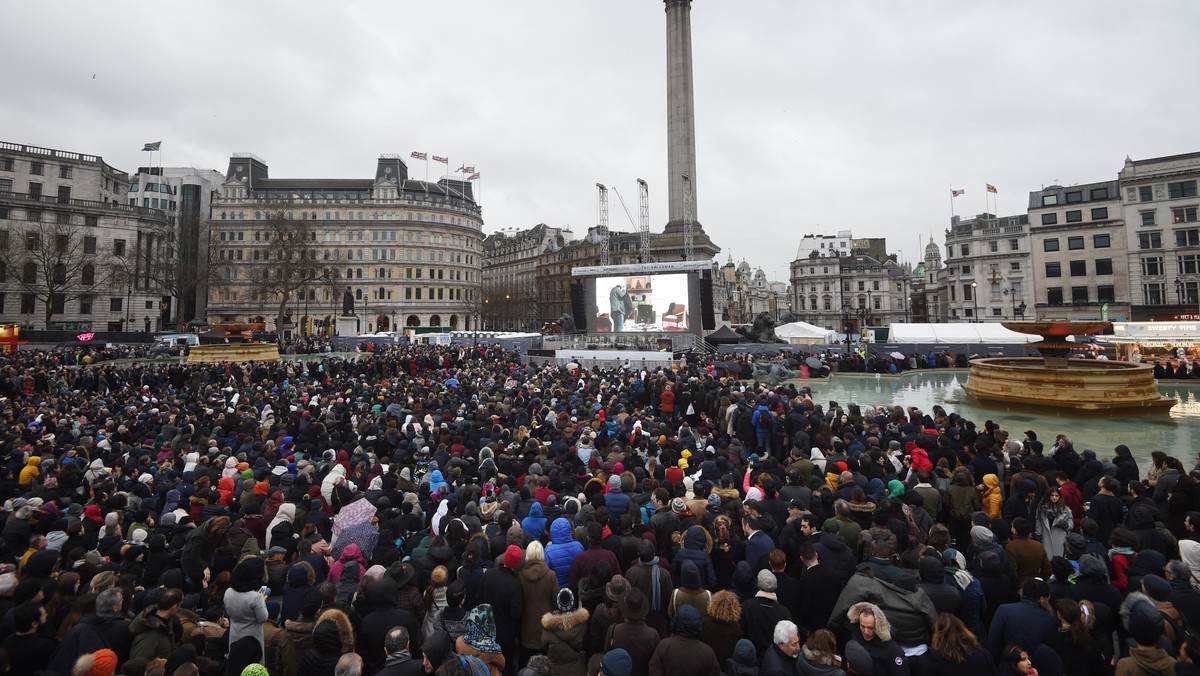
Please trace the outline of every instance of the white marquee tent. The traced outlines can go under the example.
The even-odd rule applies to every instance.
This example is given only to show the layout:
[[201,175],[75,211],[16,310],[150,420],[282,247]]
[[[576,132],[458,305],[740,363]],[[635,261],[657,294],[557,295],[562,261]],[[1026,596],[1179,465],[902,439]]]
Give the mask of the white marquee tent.
[[801,321],[777,326],[774,331],[779,338],[792,344],[827,344],[835,342],[835,332]]
[[1011,331],[998,323],[895,323],[890,326],[889,343],[910,344],[1025,344],[1041,341],[1040,337]]

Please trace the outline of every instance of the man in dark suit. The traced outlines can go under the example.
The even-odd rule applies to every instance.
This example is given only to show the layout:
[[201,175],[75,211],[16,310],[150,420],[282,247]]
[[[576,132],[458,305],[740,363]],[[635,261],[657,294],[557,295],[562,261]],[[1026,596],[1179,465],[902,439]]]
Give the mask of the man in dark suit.
[[798,621],[809,633],[825,627],[837,602],[842,587],[845,583],[843,576],[831,568],[820,563],[818,553],[810,544],[801,545],[800,552],[805,568],[798,581],[798,595],[804,601]]
[[745,555],[745,560],[750,566],[755,573],[769,568],[769,555],[776,547],[771,537],[765,532],[760,530],[761,524],[758,518],[746,515],[743,519],[743,529],[746,536]]
[[1026,581],[1021,588],[1021,598],[1018,602],[1001,605],[997,610],[987,637],[986,646],[996,660],[1000,659],[1001,653],[1007,646],[1017,645],[1032,655],[1040,645],[1047,643],[1052,639],[1059,625],[1055,617],[1045,609],[1051,592],[1047,583],[1037,577]]

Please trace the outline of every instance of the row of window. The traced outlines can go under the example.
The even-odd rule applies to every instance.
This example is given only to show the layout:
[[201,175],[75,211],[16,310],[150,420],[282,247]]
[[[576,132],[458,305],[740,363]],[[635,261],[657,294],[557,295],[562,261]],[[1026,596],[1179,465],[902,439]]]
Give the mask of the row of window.
[[[1090,189],[1088,196],[1090,201],[1104,200],[1112,197],[1107,186]],[[1083,202],[1084,194],[1082,190],[1067,191],[1064,196],[1065,203],[1069,204]],[[1042,206],[1054,206],[1060,204],[1058,194],[1049,194],[1042,197]]]
[[[80,224],[75,214],[68,212],[52,211],[57,225],[65,225]],[[26,209],[24,212],[25,220],[29,222],[44,222],[45,211],[36,209]],[[83,225],[87,227],[99,227],[99,216],[86,214],[83,217]],[[0,207],[0,220],[18,220],[13,211],[7,207]]]
[[[373,230],[369,241],[402,241],[416,243],[425,243],[433,245],[448,245],[458,247],[474,247],[478,242],[457,235],[447,235],[443,233],[426,233],[410,231],[403,231],[403,239],[400,238],[400,231],[381,231]],[[309,232],[307,238],[310,242],[320,239],[328,243],[338,243],[343,241],[343,233],[345,242],[367,241],[366,231],[356,230],[352,231],[337,231]],[[221,241],[248,241],[245,231],[220,231],[217,237]],[[253,242],[270,242],[273,234],[269,231],[253,231]],[[292,239],[292,233],[286,239]]]
[[[462,217],[452,216],[448,219],[444,214],[424,214],[420,212],[408,212],[407,219],[402,219],[399,212],[376,212],[371,214],[369,219],[364,216],[364,211],[348,212],[346,220],[402,220],[457,225],[471,225],[465,222]],[[245,211],[232,212],[222,211],[220,215],[220,220],[245,220]],[[342,220],[340,211],[324,212],[324,220]],[[317,212],[306,212],[299,212],[299,219],[304,220],[317,220]],[[264,220],[268,215],[260,212],[254,212],[254,220]],[[289,211],[285,215],[287,219],[292,220],[294,212]]]
[[[1113,265],[1111,257],[1104,259],[1096,259],[1094,262],[1094,274],[1098,276],[1109,276],[1113,274]],[[1087,260],[1073,260],[1068,262],[1070,276],[1074,277],[1081,276],[1087,276]],[[1062,264],[1059,262],[1047,262],[1045,265],[1045,276],[1049,278],[1062,276]]]
[[[989,240],[986,244],[988,253],[999,253],[1001,246],[999,240]],[[1011,238],[1007,240],[1007,251],[1020,251],[1020,238]],[[959,250],[962,257],[970,256],[970,243],[964,243],[960,245]],[[953,257],[954,250],[952,246],[947,246],[947,258]]]
[[[39,198],[45,196],[44,185],[42,182],[30,181],[27,188],[26,194],[32,197]],[[58,186],[56,193],[59,202],[63,203],[70,202],[72,189],[71,186]],[[12,179],[0,178],[0,193],[14,193],[14,184]]]
[[[36,160],[30,161],[30,169],[29,173],[33,175],[46,175],[46,165],[44,161]],[[0,171],[4,171],[11,172],[15,171],[15,163],[14,158],[8,157],[0,157]],[[69,165],[58,165],[58,174],[60,179],[69,179],[73,178],[73,167]]]
[[[1093,242],[1093,248],[1111,248],[1111,238],[1109,234],[1095,234],[1092,236]],[[1067,246],[1068,250],[1085,250],[1085,236],[1075,236],[1067,237]],[[1043,240],[1043,250],[1047,252],[1055,252],[1060,250],[1060,242],[1059,238],[1047,238]]]
[[[98,240],[96,236],[83,236],[80,242],[76,242],[69,234],[61,233],[54,236],[54,248],[56,253],[65,253],[73,247],[81,243],[85,255],[97,254]],[[38,251],[42,245],[40,232],[25,232],[23,239],[27,251]],[[116,256],[124,256],[126,252],[126,239],[114,239],[112,252]],[[8,229],[0,230],[0,250],[8,250],[10,238]]]
[[[1142,285],[1143,299],[1147,305],[1163,305],[1168,303],[1166,284],[1162,282],[1150,282]],[[1180,282],[1176,287],[1177,303],[1194,305],[1200,302],[1200,282],[1194,281]]]
[[[471,300],[474,296],[473,289],[468,289],[465,295],[463,288],[427,287],[404,287],[404,300],[455,301]],[[239,302],[242,298],[242,293],[237,289],[229,287],[222,287],[213,291],[216,298],[223,302]],[[394,300],[394,290],[383,287],[369,291],[370,300],[381,301]],[[250,290],[245,297],[250,301],[271,300],[272,292],[261,290]],[[356,288],[354,295],[356,300],[363,301],[366,295],[362,288]],[[317,291],[311,288],[308,292],[308,300],[317,301]],[[331,302],[330,294],[326,291],[323,295],[325,302]]]
[[[27,261],[21,266],[20,277],[20,282],[24,284],[37,284],[39,275],[39,267],[35,262]],[[70,277],[70,272],[65,264],[57,263],[51,269],[49,274],[54,285],[66,285]],[[96,284],[95,266],[89,263],[80,266],[80,283],[84,286],[92,286]],[[0,283],[6,283],[8,279],[7,267],[4,262],[0,262]]]
[[[1145,256],[1140,258],[1140,268],[1143,276],[1160,276],[1168,274],[1165,265],[1165,259],[1161,256]],[[1176,257],[1177,272],[1183,274],[1200,274],[1200,254],[1184,254]]]
[[[1198,206],[1185,206],[1172,208],[1172,222],[1177,223],[1196,222],[1198,219]],[[1152,210],[1145,210],[1140,212],[1141,226],[1152,226],[1157,224],[1156,211]]]
[[[972,265],[962,265],[961,268],[956,268],[952,267],[947,269],[948,273],[952,274],[957,270],[961,270],[961,275],[968,276],[972,274]],[[1020,261],[1009,261],[1009,271],[1018,272],[1021,270],[1021,265]],[[990,268],[993,273],[999,273],[999,268],[998,264],[990,264]]]
[[[1090,214],[1091,220],[1096,221],[1108,219],[1108,207],[1098,207],[1090,210]],[[1078,223],[1083,221],[1083,214],[1082,210],[1070,210],[1065,212],[1065,222],[1070,223]],[[1051,212],[1042,214],[1041,219],[1042,225],[1053,225],[1058,223],[1058,213]]]
[[[1069,288],[1071,304],[1087,304],[1093,302],[1090,293],[1090,286],[1073,286]],[[1096,287],[1095,303],[1110,303],[1115,302],[1115,287],[1110,285],[1101,285]],[[1063,287],[1051,287],[1046,289],[1048,305],[1063,305],[1065,299]]]
[[[1174,229],[1175,241],[1175,247],[1189,247],[1200,246],[1200,228]],[[1140,250],[1148,250],[1163,248],[1161,232],[1148,232],[1146,233],[1139,233],[1138,240],[1138,246]]]
[[[26,315],[36,314],[37,297],[32,293],[20,293],[19,298],[19,314]],[[94,313],[95,297],[88,295],[78,297],[78,315],[90,315]],[[50,301],[52,313],[58,315],[66,313],[66,299],[61,295],[55,295]],[[109,312],[118,313],[124,311],[124,299],[119,297],[109,298]],[[0,314],[5,313],[5,294],[0,292]],[[154,301],[146,301],[146,310],[152,310]]]

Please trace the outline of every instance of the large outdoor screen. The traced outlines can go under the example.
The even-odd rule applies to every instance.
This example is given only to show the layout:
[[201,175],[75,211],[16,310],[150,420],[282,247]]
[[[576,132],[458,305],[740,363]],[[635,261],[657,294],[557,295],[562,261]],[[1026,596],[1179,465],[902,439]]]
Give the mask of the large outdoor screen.
[[691,331],[689,314],[692,310],[688,273],[669,274],[645,274],[614,276],[602,276],[594,278],[594,295],[588,325],[595,332],[629,333]]

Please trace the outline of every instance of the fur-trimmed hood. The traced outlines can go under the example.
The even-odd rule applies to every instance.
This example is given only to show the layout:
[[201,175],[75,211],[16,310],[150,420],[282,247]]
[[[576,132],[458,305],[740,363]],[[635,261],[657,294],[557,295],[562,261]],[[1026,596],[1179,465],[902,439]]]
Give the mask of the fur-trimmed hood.
[[353,628],[351,622],[345,613],[335,608],[330,608],[321,613],[317,620],[316,625],[320,624],[327,621],[332,622],[336,626],[345,652],[353,652],[355,645],[355,640]]
[[866,610],[870,610],[876,619],[875,632],[881,641],[887,642],[891,640],[891,627],[884,613],[878,605],[868,602],[861,602],[851,605],[847,613],[847,617],[852,625],[857,626],[857,619],[862,612]]
[[588,622],[590,615],[586,608],[580,608],[568,613],[555,613],[553,612],[544,614],[542,618],[542,628],[548,630],[569,630],[575,627]]

